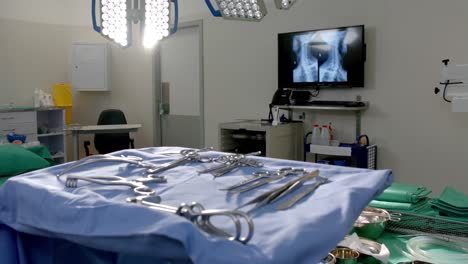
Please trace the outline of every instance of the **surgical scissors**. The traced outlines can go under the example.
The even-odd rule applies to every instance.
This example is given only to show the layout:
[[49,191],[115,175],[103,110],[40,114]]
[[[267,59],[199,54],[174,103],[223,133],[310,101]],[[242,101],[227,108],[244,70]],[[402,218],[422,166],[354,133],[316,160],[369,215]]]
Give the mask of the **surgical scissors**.
[[271,191],[265,193],[242,205],[238,209],[239,209],[252,204],[257,204],[252,209],[248,211],[249,213],[268,204],[273,203],[292,192],[301,186],[307,181],[313,179],[319,175],[319,170],[314,171],[303,175],[299,178],[293,180],[278,188]]
[[[159,201],[150,196],[140,196],[138,197],[128,198],[127,202],[132,203],[141,204],[160,211],[175,214],[183,217],[195,224],[199,228],[207,233],[218,236],[224,237],[230,240],[237,241],[245,244],[251,239],[254,233],[254,225],[252,220],[246,213],[235,210],[206,210],[200,203],[193,203],[189,205],[183,203],[179,207],[175,207],[159,204]],[[224,217],[222,216],[232,219],[234,226],[234,234],[232,234],[228,231],[217,227],[212,223],[211,218],[218,217]],[[243,232],[243,223],[247,223],[246,232]],[[247,235],[243,237],[243,233]]]
[[183,157],[179,159],[173,161],[154,168],[149,168],[146,173],[153,174],[158,173],[169,169],[184,165],[185,164],[190,163],[194,161],[196,161],[204,163],[212,162],[213,158],[203,157],[198,153],[211,150],[211,148],[206,148],[204,149],[197,150],[193,149],[187,149],[180,151],[180,153]]
[[95,155],[87,157],[82,159],[75,162],[69,167],[57,174],[58,179],[63,175],[79,167],[89,164],[97,163],[102,162],[119,162],[132,164],[138,167],[148,168],[146,169],[156,168],[156,166],[150,163],[144,162],[141,157],[131,156],[123,156],[119,157],[108,155]]
[[289,175],[297,175],[306,173],[305,169],[301,168],[297,168],[285,167],[287,168],[282,168],[277,171],[277,173],[263,180],[256,183],[240,189],[230,190],[230,192],[235,193],[243,193],[262,186],[269,183],[283,178]]
[[157,193],[153,189],[145,185],[144,183],[150,183],[148,182],[157,183],[162,183],[167,182],[166,178],[161,175],[159,179],[155,178],[139,178],[135,180],[129,180],[125,178],[117,176],[86,176],[68,175],[64,185],[69,188],[78,188],[78,180],[80,180],[98,184],[102,185],[125,186],[131,187],[135,193],[139,195],[153,196]]

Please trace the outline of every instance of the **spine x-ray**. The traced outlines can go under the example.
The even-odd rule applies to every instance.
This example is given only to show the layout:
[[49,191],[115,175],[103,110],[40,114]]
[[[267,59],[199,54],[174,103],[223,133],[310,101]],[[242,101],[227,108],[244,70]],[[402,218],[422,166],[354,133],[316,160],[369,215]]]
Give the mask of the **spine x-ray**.
[[343,66],[343,59],[348,50],[346,40],[349,32],[346,28],[339,30],[329,30],[317,32],[312,32],[294,36],[291,41],[293,50],[296,56],[295,65],[293,72],[293,80],[295,83],[308,82],[348,82],[348,73]]

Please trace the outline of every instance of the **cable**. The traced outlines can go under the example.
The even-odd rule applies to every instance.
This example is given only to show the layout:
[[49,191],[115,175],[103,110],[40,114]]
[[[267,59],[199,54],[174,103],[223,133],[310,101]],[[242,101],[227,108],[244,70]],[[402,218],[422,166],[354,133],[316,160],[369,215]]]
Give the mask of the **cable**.
[[273,105],[271,103],[269,106],[269,112],[268,121],[271,122],[274,120],[273,117],[272,109]]
[[449,80],[443,83],[439,83],[443,85],[444,85],[443,95],[443,99],[447,102],[451,103],[452,101],[447,99],[446,96],[446,91],[449,85],[454,85],[463,84],[463,82],[450,82]]
[[448,80],[445,84],[443,92],[443,99],[447,102],[451,103],[452,101],[447,99],[446,96],[446,90],[449,84],[449,82]]

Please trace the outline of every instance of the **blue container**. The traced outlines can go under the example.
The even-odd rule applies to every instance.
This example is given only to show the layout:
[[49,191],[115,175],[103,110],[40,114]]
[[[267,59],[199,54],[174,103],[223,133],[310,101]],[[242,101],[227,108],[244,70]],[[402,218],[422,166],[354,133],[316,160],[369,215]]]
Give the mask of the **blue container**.
[[11,143],[12,143],[17,140],[21,141],[23,143],[27,142],[26,141],[26,137],[27,139],[26,135],[11,134],[7,134],[7,140]]

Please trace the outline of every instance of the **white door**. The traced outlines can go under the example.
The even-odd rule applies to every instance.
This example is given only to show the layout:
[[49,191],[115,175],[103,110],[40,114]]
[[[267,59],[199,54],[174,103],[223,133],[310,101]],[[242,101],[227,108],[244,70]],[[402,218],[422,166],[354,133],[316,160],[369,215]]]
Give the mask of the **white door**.
[[176,33],[162,42],[160,49],[160,61],[161,77],[160,93],[161,103],[159,108],[161,141],[161,146],[178,146],[196,148],[202,148],[204,143],[203,108],[203,60],[202,23],[196,23],[188,25],[182,25]]

